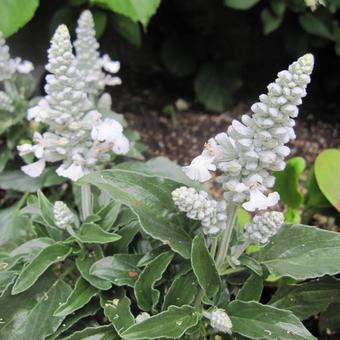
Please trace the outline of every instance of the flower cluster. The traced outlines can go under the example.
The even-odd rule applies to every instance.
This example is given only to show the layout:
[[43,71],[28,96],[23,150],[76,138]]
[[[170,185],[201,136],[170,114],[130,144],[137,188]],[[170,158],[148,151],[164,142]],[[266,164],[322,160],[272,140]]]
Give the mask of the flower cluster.
[[57,227],[61,229],[65,229],[69,228],[73,225],[74,225],[76,221],[76,217],[75,216],[65,203],[61,201],[56,201],[53,206],[53,213],[54,221]]
[[219,332],[231,334],[232,333],[231,328],[232,330],[232,323],[227,313],[222,309],[216,309],[211,312],[204,311],[203,313],[205,317],[209,319],[212,328]]
[[126,154],[129,150],[129,142],[123,133],[123,128],[120,123],[111,118],[102,119],[101,114],[94,107],[85,90],[86,85],[78,68],[78,63],[72,51],[72,46],[68,30],[65,25],[60,25],[53,37],[48,54],[48,63],[46,67],[50,74],[46,76],[46,83],[45,90],[47,95],[39,101],[38,105],[28,110],[28,119],[43,123],[49,128],[43,135],[35,131],[33,138],[34,145],[24,144],[18,146],[18,151],[22,156],[32,152],[38,160],[31,164],[22,167],[22,171],[33,177],[39,177],[46,166],[46,162],[63,162],[57,169],[57,174],[75,181],[85,174],[90,172],[101,162],[110,160],[110,150],[117,154]]
[[269,211],[271,212],[266,212],[262,215],[255,215],[251,223],[245,226],[245,235],[247,239],[255,243],[259,243],[264,244],[268,242],[270,238],[274,236],[282,226],[284,222],[284,217],[281,212],[273,211]]
[[82,13],[78,21],[78,26],[76,29],[77,38],[74,44],[76,53],[77,67],[85,84],[85,91],[90,94],[96,95],[102,91],[106,85],[112,86],[121,84],[121,79],[118,77],[114,77],[104,72],[105,71],[109,73],[114,74],[118,72],[120,68],[120,63],[117,61],[112,61],[108,55],[106,54],[101,57],[98,51],[99,47],[99,44],[96,39],[96,33],[94,27],[94,22],[92,14],[89,10],[82,11]]
[[225,228],[227,217],[225,213],[226,208],[226,204],[223,200],[219,202],[209,198],[207,193],[204,191],[197,192],[194,188],[189,188],[184,186],[174,190],[172,193],[172,199],[180,211],[185,212],[188,218],[195,220],[200,220],[205,234],[216,234]]
[[193,180],[205,181],[211,178],[210,171],[219,170],[224,174],[219,179],[225,191],[223,196],[227,202],[242,204],[245,209],[252,212],[258,209],[265,209],[276,204],[279,199],[278,193],[271,193],[266,197],[265,192],[274,185],[274,177],[270,175],[270,171],[279,171],[284,169],[285,165],[284,158],[290,153],[290,149],[285,144],[295,138],[294,127],[295,123],[293,119],[298,116],[298,105],[302,104],[302,99],[306,94],[306,87],[310,81],[310,75],[313,69],[314,60],[312,54],[306,54],[290,65],[288,70],[279,72],[276,81],[268,85],[268,94],[263,94],[259,96],[260,101],[251,106],[252,116],[246,114],[242,116],[241,121],[234,120],[226,133],[221,133],[208,141],[202,154],[195,158],[190,166],[184,167],[185,173]]

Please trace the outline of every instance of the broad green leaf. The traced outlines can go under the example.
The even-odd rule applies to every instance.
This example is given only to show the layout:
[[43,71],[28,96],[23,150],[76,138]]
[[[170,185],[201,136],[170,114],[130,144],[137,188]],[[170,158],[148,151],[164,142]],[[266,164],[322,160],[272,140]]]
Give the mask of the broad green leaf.
[[57,176],[54,168],[47,168],[40,177],[36,178],[30,177],[19,170],[9,170],[3,171],[0,175],[0,188],[4,190],[12,190],[20,192],[27,192],[34,193],[43,188],[55,185],[58,185],[65,182],[65,178]]
[[0,272],[0,297],[1,297],[3,293],[14,281],[17,275],[18,274],[14,271],[6,271],[4,272]]
[[73,236],[77,239],[83,243],[96,243],[103,244],[118,241],[121,237],[121,236],[115,233],[110,233],[104,230],[98,225],[94,223],[83,223]]
[[299,17],[299,20],[300,24],[305,31],[310,34],[318,36],[324,38],[328,40],[333,40],[333,36],[331,24],[331,15],[327,18],[324,17],[317,13],[313,13],[307,12],[307,13]]
[[306,182],[305,186],[307,190],[306,203],[307,208],[317,209],[330,208],[331,206],[330,202],[327,199],[321,191],[316,180],[315,173],[315,169],[316,168],[312,167],[309,172]]
[[163,274],[169,265],[174,255],[170,252],[166,252],[159,255],[152,261],[147,265],[139,276],[134,286],[134,290],[138,305],[141,309],[145,311],[149,311],[153,310],[155,306],[159,301],[160,293],[154,286],[162,277]]
[[207,109],[217,112],[223,111],[227,105],[231,105],[233,97],[242,84],[241,79],[239,78],[229,70],[224,70],[223,66],[212,63],[206,63],[200,68],[194,81],[194,87],[196,95],[199,101],[203,103]]
[[336,170],[340,168],[340,149],[329,149],[322,152],[317,158],[315,162],[315,176],[319,187],[322,192],[335,208],[340,212],[340,183],[338,174]]
[[202,316],[197,310],[190,306],[184,306],[178,307],[174,306],[170,306],[168,310],[154,316],[140,323],[135,324],[122,333],[122,337],[132,340],[153,339],[163,338],[163,337],[172,339],[179,338],[190,328],[196,325]]
[[133,240],[139,230],[139,225],[138,221],[134,221],[121,228],[117,233],[117,234],[121,236],[121,239],[116,242],[112,245],[113,248],[115,253],[128,253],[128,249],[129,245]]
[[151,18],[156,12],[160,4],[160,0],[91,0],[91,2],[95,4],[104,5],[109,8],[114,12],[124,15],[136,22],[141,22],[145,28],[149,22]]
[[[263,269],[260,263],[253,257],[244,254],[239,258],[241,265],[243,265],[252,271],[259,276],[262,276],[263,274]],[[255,250],[258,251],[258,250],[259,249]],[[257,246],[256,244],[255,246]]]
[[35,254],[45,248],[55,243],[55,241],[49,238],[37,238],[28,241],[22,244],[10,252],[10,256],[18,256],[16,255],[29,256]]
[[305,160],[301,157],[295,157],[287,160],[286,166],[284,170],[279,172],[275,172],[276,181],[275,182],[274,190],[280,194],[280,199],[289,207],[294,209],[298,209],[303,203],[304,197],[300,190],[299,185],[299,180],[301,175],[304,170],[306,165]]
[[63,244],[57,243],[58,244],[53,244],[41,250],[28,265],[24,267],[19,276],[12,290],[12,294],[15,295],[20,293],[26,290],[32,286],[38,279],[52,264],[63,261],[69,256],[73,249]]
[[310,317],[326,310],[331,303],[340,303],[340,281],[331,277],[327,277],[325,278],[319,279],[300,284],[288,286],[281,286],[272,297],[269,303],[275,307],[292,311],[296,316],[302,320],[304,320]]
[[117,219],[119,213],[121,209],[121,204],[118,202],[112,201],[109,203],[102,209],[97,213],[100,216],[100,220],[101,219],[99,223],[103,230],[109,231],[110,230]]
[[132,171],[115,169],[102,171],[85,176],[79,181],[82,183],[89,183],[110,194],[112,198],[128,206],[137,216],[143,230],[148,234],[154,238],[160,240],[169,244],[172,249],[184,257],[189,258],[189,252],[191,245],[191,237],[185,230],[184,219],[174,205],[171,198],[171,192],[178,187],[178,183],[167,179],[146,176]]
[[249,9],[257,4],[260,0],[224,0],[225,7],[226,6],[234,9],[241,10],[245,10]]
[[64,302],[72,290],[66,283],[61,280],[56,279],[52,272],[48,271],[26,292],[13,296],[8,288],[6,292],[0,299],[0,317],[2,322],[0,324],[0,339],[41,340],[53,333],[59,326],[63,320],[63,317],[55,317],[53,314],[58,307],[60,302]]
[[42,192],[42,191],[39,190],[38,193],[38,200],[39,206],[42,216],[43,220],[50,226],[54,227],[55,225],[54,219],[53,206]]
[[262,294],[263,288],[263,278],[257,275],[253,274],[252,274],[246,281],[240,290],[237,295],[237,300],[248,301],[259,301]]
[[292,340],[302,339],[305,340],[317,340],[308,331],[296,316],[292,312],[276,308],[268,305],[264,305],[254,301],[247,302],[236,300],[228,304],[227,312],[232,322],[232,331],[248,338],[253,339],[270,339],[275,340],[279,339]]
[[112,18],[113,27],[114,27],[116,31],[130,43],[134,46],[138,48],[141,46],[142,38],[142,34],[141,30],[140,25],[129,18],[123,15],[114,14]]
[[106,280],[93,275],[90,273],[90,269],[93,264],[103,258],[103,253],[99,245],[93,245],[90,253],[83,253],[79,255],[76,259],[76,266],[80,273],[83,278],[96,288],[100,290],[107,290],[111,288],[111,283]]
[[219,291],[220,287],[220,279],[216,268],[215,263],[208,250],[206,246],[203,234],[198,234],[194,239],[192,244],[191,257],[192,268],[200,286],[204,290],[206,295],[208,299],[213,299]]
[[148,162],[130,161],[124,162],[116,166],[119,167],[117,168],[134,171],[153,176],[162,177],[181,183],[181,184],[201,190],[202,188],[200,184],[195,181],[190,180],[184,173],[181,166],[165,157],[156,157],[146,161]]
[[137,278],[140,273],[140,269],[136,266],[142,255],[132,254],[116,254],[109,257],[105,257],[99,260],[92,265],[90,269],[90,273],[94,276],[111,282],[118,286],[125,285],[131,286],[133,287]]
[[262,21],[264,34],[269,34],[276,30],[281,25],[283,21],[284,15],[286,8],[286,3],[280,0],[272,0],[268,3],[270,3],[270,8],[264,8],[261,12],[261,19]]
[[176,306],[189,305],[193,302],[198,293],[199,286],[195,276],[192,271],[184,275],[177,276],[173,282],[165,296],[163,305],[162,309],[165,310],[172,305]]
[[93,297],[97,294],[98,290],[92,286],[86,281],[80,277],[77,281],[73,290],[70,295],[65,302],[58,307],[54,314],[56,316],[64,317],[72,313],[86,305]]
[[107,15],[105,12],[99,11],[95,11],[93,14],[94,21],[96,34],[96,38],[99,40],[104,33],[107,25]]
[[73,313],[65,318],[62,323],[56,331],[48,337],[47,336],[46,340],[53,340],[57,339],[60,335],[67,331],[79,321],[87,317],[92,316],[96,314],[100,307],[98,303],[94,303],[90,302],[81,309],[76,311],[77,312]]
[[102,326],[98,326],[88,327],[80,331],[75,332],[69,336],[63,338],[63,340],[118,340],[122,339],[116,335],[114,329],[111,325],[104,325]]
[[39,4],[39,0],[27,0],[23,1],[17,0],[1,0],[0,23],[0,31],[5,35],[3,36],[8,37],[19,30],[23,26],[30,21],[34,14]]
[[335,274],[340,272],[339,261],[340,263],[340,234],[310,226],[295,224],[297,225],[284,225],[281,229],[278,234],[274,236],[271,242],[258,253],[258,258],[259,262],[267,267],[270,273],[278,277],[288,276],[297,279],[302,279],[320,277],[326,274]]
[[123,332],[128,328],[133,325],[135,321],[134,317],[131,312],[130,308],[131,302],[128,297],[124,296],[123,298],[117,299],[119,298],[101,302],[103,307],[105,316],[107,317],[112,324],[119,335]]

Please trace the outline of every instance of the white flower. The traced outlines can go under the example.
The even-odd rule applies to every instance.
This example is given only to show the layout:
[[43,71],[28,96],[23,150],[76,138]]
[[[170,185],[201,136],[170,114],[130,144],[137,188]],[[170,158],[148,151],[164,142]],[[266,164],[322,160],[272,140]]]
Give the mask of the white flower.
[[27,74],[33,71],[34,70],[34,66],[33,65],[30,61],[24,60],[22,60],[22,59],[18,57],[11,60],[15,69],[18,73]]
[[227,313],[222,309],[217,309],[211,312],[203,311],[203,315],[210,320],[211,326],[213,328],[217,331],[219,332],[231,334],[232,332],[232,322]]
[[305,2],[306,6],[310,7],[312,11],[316,10],[317,6],[320,5],[326,6],[325,2],[322,0],[305,0]]
[[45,122],[49,116],[49,112],[51,109],[49,106],[48,102],[44,99],[41,99],[36,106],[33,107],[28,109],[27,119],[30,120],[34,120],[37,122]]
[[84,176],[85,173],[84,172],[83,168],[79,165],[73,163],[68,167],[67,168],[63,165],[59,166],[56,171],[59,176],[65,177],[71,179],[72,181],[76,181],[80,178]]
[[93,127],[91,132],[91,136],[93,140],[103,141],[110,142],[114,142],[117,138],[121,136],[123,131],[123,128],[121,124],[115,120],[110,118],[106,118],[106,119],[96,126]]
[[53,218],[56,225],[58,227],[61,229],[66,229],[71,226],[75,224],[76,220],[75,216],[65,203],[61,201],[56,201],[53,206]]
[[14,110],[13,101],[11,97],[5,92],[4,91],[0,91],[0,110],[8,111],[9,112],[13,112]]
[[33,148],[32,144],[29,144],[25,143],[27,144],[22,144],[17,146],[17,150],[18,150],[20,156],[23,156],[29,154],[33,152]]
[[45,168],[45,166],[46,164],[44,159],[41,159],[35,162],[21,167],[21,170],[26,174],[31,177],[39,177],[42,173]]
[[194,158],[189,166],[182,167],[184,172],[190,179],[201,182],[204,182],[208,180],[212,177],[210,171],[215,171],[216,167],[214,163],[213,165],[214,159],[214,157],[206,150],[204,150],[201,155],[198,156]]
[[113,74],[117,73],[120,69],[120,62],[118,61],[112,61],[108,54],[104,54],[101,59],[102,65],[105,71],[109,72],[109,73]]
[[145,312],[143,312],[137,315],[135,320],[136,324],[140,323],[150,318],[151,317],[149,313]]
[[130,144],[128,139],[122,134],[122,135],[117,138],[113,141],[112,151],[117,154],[120,155],[124,155],[128,153],[130,148]]

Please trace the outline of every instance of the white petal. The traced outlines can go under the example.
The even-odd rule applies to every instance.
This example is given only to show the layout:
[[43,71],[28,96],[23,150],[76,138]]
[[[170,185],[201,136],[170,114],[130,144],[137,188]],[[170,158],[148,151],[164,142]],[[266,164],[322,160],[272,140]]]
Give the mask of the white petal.
[[67,168],[65,168],[64,165],[59,166],[56,171],[59,176],[65,177],[71,179],[72,181],[76,181],[83,176],[84,176],[84,172],[82,167],[73,163]]
[[21,167],[21,170],[26,174],[31,177],[39,177],[42,173],[45,168],[45,160],[43,159],[41,159],[35,162]]
[[117,154],[120,155],[124,155],[128,153],[130,147],[129,142],[129,141],[122,133],[121,137],[116,139],[113,144],[112,151]]
[[25,60],[21,60],[21,58],[16,58],[12,61],[14,61],[14,65],[17,72],[25,74],[27,74],[34,70],[33,64],[29,61]]
[[109,86],[114,86],[123,84],[122,83],[122,82],[121,78],[117,77],[113,77],[109,75],[106,75],[105,78],[105,84]]
[[202,154],[193,159],[190,165],[183,168],[184,173],[191,179],[197,181],[204,182],[210,179],[211,177],[210,171],[215,171],[216,167],[214,163],[213,165],[214,159],[214,157],[210,156],[208,152],[205,149]]
[[118,61],[112,61],[110,57],[106,54],[104,55],[103,55],[101,59],[102,61],[102,65],[105,71],[109,72],[110,73],[116,73],[119,71],[120,67],[120,62]]
[[280,198],[279,194],[277,192],[271,193],[267,196],[264,195],[260,190],[256,189],[250,191],[250,198],[248,202],[246,202],[242,205],[244,209],[248,211],[253,212],[258,209],[261,210],[266,209],[277,204]]
[[112,142],[114,142],[116,138],[121,136],[123,131],[123,128],[121,124],[115,120],[113,119],[107,118],[99,124],[93,127],[93,128],[91,132],[91,138],[94,140]]
[[33,152],[33,146],[30,144],[20,144],[22,145],[18,145],[17,148],[18,151],[20,156],[23,156],[29,154]]

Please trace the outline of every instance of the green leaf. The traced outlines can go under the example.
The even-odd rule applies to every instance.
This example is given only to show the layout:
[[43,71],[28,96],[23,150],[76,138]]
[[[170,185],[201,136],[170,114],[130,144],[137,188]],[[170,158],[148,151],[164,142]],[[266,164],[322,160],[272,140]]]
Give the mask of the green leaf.
[[165,310],[172,305],[176,306],[189,305],[193,302],[198,293],[198,287],[199,289],[198,283],[195,276],[192,271],[184,275],[177,276],[170,287],[165,297],[162,309]]
[[312,336],[295,315],[289,311],[280,309],[270,306],[261,304],[257,302],[247,302],[236,300],[228,304],[227,312],[232,322],[232,330],[234,332],[251,339],[270,339],[274,340],[281,339],[289,340],[290,339],[295,340],[299,339],[308,340],[317,339],[313,336]]
[[333,40],[333,35],[331,27],[331,21],[332,23],[331,17],[324,18],[323,16],[316,14],[318,13],[313,13],[307,12],[307,13],[299,17],[299,20],[300,24],[305,31],[310,34],[315,35],[328,40]]
[[223,111],[227,105],[231,105],[233,97],[242,84],[241,80],[229,70],[225,70],[224,67],[213,63],[205,63],[200,69],[194,81],[194,87],[196,95],[199,101],[203,103],[207,109],[218,112]]
[[24,2],[20,0],[4,0],[1,2],[0,23],[0,31],[5,35],[3,36],[8,37],[19,30],[24,25],[31,20],[39,4],[39,0],[25,0]]
[[37,238],[28,241],[22,244],[11,251],[10,256],[15,256],[19,255],[26,256],[30,256],[37,253],[43,249],[55,243],[55,241],[49,238]]
[[111,201],[111,202],[107,204],[104,208],[101,209],[98,213],[101,219],[99,223],[103,230],[110,231],[117,218],[121,209],[121,205],[119,202]]
[[149,22],[151,18],[156,12],[160,4],[160,0],[92,0],[91,2],[95,4],[104,5],[111,9],[114,12],[124,15],[128,17],[132,20],[136,22],[141,22],[145,28]]
[[283,21],[286,7],[286,4],[280,0],[271,0],[270,3],[270,9],[268,8],[264,8],[261,12],[261,18],[263,26],[263,30],[265,35],[272,33],[274,31],[279,28]]
[[292,311],[296,316],[302,320],[304,320],[310,317],[326,310],[331,303],[340,303],[340,281],[331,277],[327,277],[325,278],[319,279],[300,284],[289,286],[281,286],[274,294],[269,303],[275,307]]
[[326,197],[340,213],[340,183],[338,174],[335,170],[340,168],[340,149],[329,149],[322,152],[317,158],[315,162],[315,176],[320,189]]
[[0,272],[0,297],[1,297],[3,293],[14,281],[17,275],[18,274],[14,271],[7,271],[5,272]]
[[240,290],[237,295],[237,300],[248,301],[259,301],[262,294],[263,288],[264,287],[263,282],[263,278],[257,275],[253,274],[252,274],[246,281]]
[[96,288],[100,290],[107,290],[111,288],[111,283],[106,280],[93,275],[90,273],[90,269],[93,264],[103,258],[103,253],[99,245],[93,245],[90,253],[83,253],[79,255],[76,259],[76,266],[80,273],[83,278]]
[[234,9],[241,10],[245,10],[249,9],[257,4],[260,0],[224,0],[225,7],[226,6]]
[[121,338],[116,335],[114,331],[114,328],[110,325],[105,325],[101,326],[98,326],[88,327],[80,331],[77,331],[67,337],[64,337],[63,340],[120,340]]
[[43,339],[48,335],[53,333],[59,326],[63,320],[63,317],[57,317],[53,315],[55,310],[58,308],[60,302],[63,302],[71,292],[71,288],[66,283],[61,280],[56,279],[52,272],[48,271],[27,291],[16,296],[12,296],[9,288],[0,299],[0,316],[1,320],[0,329],[0,339],[20,339],[22,340]]
[[104,34],[107,24],[107,15],[105,12],[99,11],[95,11],[93,14],[94,21],[96,34],[96,38],[98,39]]
[[99,278],[104,279],[113,283],[118,286],[127,285],[133,287],[138,276],[141,270],[136,266],[142,255],[132,254],[116,254],[109,257],[105,257],[94,263],[91,267],[90,271],[91,275],[95,276]]
[[118,241],[121,237],[121,236],[115,233],[110,233],[104,230],[98,225],[94,223],[83,223],[73,236],[77,239],[83,243],[96,243],[103,244]]
[[65,182],[65,178],[57,176],[55,172],[55,168],[47,168],[40,177],[36,178],[30,177],[19,170],[13,170],[3,171],[0,175],[0,188],[4,190],[12,190],[20,192],[27,192],[34,193],[43,188],[51,186],[58,185]]
[[80,277],[77,281],[73,290],[70,295],[65,302],[58,307],[58,309],[54,313],[55,317],[56,316],[64,317],[76,311],[84,306],[97,294],[98,290],[92,286],[86,281]]
[[127,329],[134,324],[135,320],[133,315],[132,315],[130,307],[131,303],[130,299],[125,296],[123,298],[110,300],[106,302],[102,302],[103,307],[105,316],[107,317],[112,324],[119,335]]
[[282,171],[274,173],[276,179],[274,188],[273,190],[277,191],[280,195],[280,199],[289,207],[294,209],[298,209],[301,205],[303,203],[304,197],[299,188],[299,181],[300,177],[304,170],[306,165],[305,160],[301,157],[295,157],[288,160],[285,169]]
[[53,206],[42,192],[42,191],[39,190],[37,194],[38,194],[38,200],[39,206],[42,216],[43,220],[50,226],[55,227],[54,216],[53,210]]
[[131,243],[138,232],[139,230],[139,226],[138,221],[132,221],[132,222],[125,226],[120,229],[117,233],[117,234],[121,236],[121,239],[116,242],[112,245],[115,253],[128,253],[129,244]]
[[160,293],[154,286],[162,277],[163,274],[169,265],[174,255],[170,252],[166,252],[159,255],[152,261],[147,265],[139,276],[134,286],[134,290],[138,305],[141,309],[145,311],[149,311],[153,310],[155,306],[159,301]]
[[338,303],[334,303],[336,304],[331,304],[326,311],[320,314],[319,319],[319,331],[321,334],[330,335],[334,334],[340,330],[340,304]]
[[26,290],[32,286],[38,279],[52,264],[63,261],[69,256],[73,249],[63,244],[58,243],[49,246],[41,250],[37,255],[21,272],[12,290],[12,294],[15,295],[20,293]]
[[169,244],[172,249],[184,257],[189,258],[189,250],[191,246],[191,237],[184,229],[184,219],[174,205],[171,198],[171,192],[178,187],[178,183],[167,179],[146,176],[136,172],[115,169],[102,171],[85,176],[79,181],[82,183],[89,183],[110,194],[112,198],[128,206],[137,216],[143,230],[148,234],[154,238],[160,240]]
[[153,339],[163,338],[164,337],[173,339],[181,337],[188,329],[196,325],[201,318],[201,314],[197,310],[190,306],[184,306],[178,307],[174,306],[170,306],[168,310],[154,316],[140,323],[135,324],[122,333],[122,337],[130,340]]
[[216,269],[214,260],[212,258],[206,246],[203,234],[198,234],[194,239],[192,244],[191,257],[191,262],[194,273],[197,279],[200,286],[205,292],[208,299],[213,299],[219,291],[220,287],[220,278]]
[[267,267],[270,273],[278,277],[288,276],[297,279],[302,279],[320,277],[326,274],[335,274],[340,272],[339,261],[340,263],[340,234],[310,226],[295,224],[297,225],[286,225],[282,227],[278,234],[273,237],[272,241],[259,252],[258,260]]
[[141,46],[142,39],[142,35],[140,27],[140,25],[129,18],[123,15],[113,14],[112,19],[113,26],[118,33],[130,43],[134,46],[138,48]]

